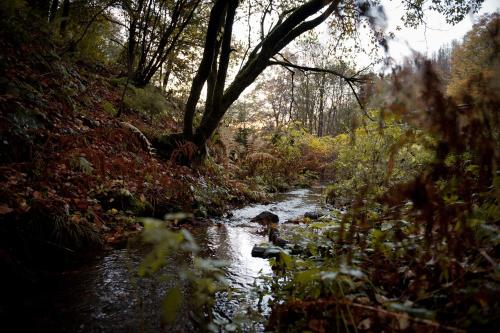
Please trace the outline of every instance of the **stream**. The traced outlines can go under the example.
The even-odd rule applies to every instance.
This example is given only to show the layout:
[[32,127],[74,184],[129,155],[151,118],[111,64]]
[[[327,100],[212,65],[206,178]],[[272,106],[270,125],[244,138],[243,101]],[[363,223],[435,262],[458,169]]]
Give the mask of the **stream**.
[[[175,322],[167,325],[161,322],[161,303],[166,292],[175,282],[167,276],[175,276],[175,270],[189,259],[173,254],[168,259],[168,264],[162,272],[166,279],[146,278],[136,278],[137,267],[148,251],[149,247],[137,244],[126,249],[115,249],[103,252],[82,267],[56,274],[48,283],[43,283],[44,289],[33,292],[19,305],[24,321],[16,323],[18,329],[22,327],[39,332],[190,332],[197,330],[188,302],[184,302]],[[279,195],[274,203],[252,205],[232,211],[232,216],[219,219],[216,224],[203,228],[197,228],[191,232],[201,249],[201,256],[222,260],[226,262],[225,274],[233,293],[222,292],[217,294],[213,314],[216,321],[221,324],[222,331],[231,331],[237,328],[232,322],[244,320],[243,331],[260,332],[264,330],[265,317],[269,314],[269,308],[265,305],[270,295],[264,297],[262,304],[258,306],[258,295],[252,293],[252,286],[259,275],[271,275],[272,271],[267,259],[251,257],[252,246],[268,241],[260,225],[249,221],[265,209],[279,215],[280,222],[302,216],[307,212],[321,209],[321,187],[309,189],[300,189]],[[182,291],[184,299],[189,299],[189,291],[186,287]]]

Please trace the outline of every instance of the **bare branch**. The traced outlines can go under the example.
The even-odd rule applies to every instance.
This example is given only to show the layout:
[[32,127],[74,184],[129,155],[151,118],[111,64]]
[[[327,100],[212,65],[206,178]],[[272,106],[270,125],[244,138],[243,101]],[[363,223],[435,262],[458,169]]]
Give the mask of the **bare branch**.
[[106,13],[103,13],[102,16],[104,19],[112,23],[128,29],[128,26],[125,24],[115,19],[110,16],[106,15]]
[[347,82],[353,93],[361,109],[366,117],[372,121],[375,121],[368,113],[363,105],[352,84],[350,81],[347,81]]
[[357,76],[347,76],[343,74],[333,70],[306,66],[297,65],[286,61],[271,60],[270,62],[269,60],[269,65],[278,65],[291,68],[295,68],[300,70],[302,71],[306,71],[331,74],[339,77],[343,79],[348,82],[357,83],[365,82],[364,81],[364,79],[356,77]]

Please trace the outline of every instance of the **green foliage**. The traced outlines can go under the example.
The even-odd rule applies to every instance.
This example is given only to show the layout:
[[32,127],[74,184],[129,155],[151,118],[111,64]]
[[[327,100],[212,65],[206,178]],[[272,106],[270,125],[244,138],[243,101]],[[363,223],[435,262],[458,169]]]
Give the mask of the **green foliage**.
[[267,137],[269,142],[266,147],[258,152],[251,153],[246,156],[243,166],[247,171],[248,175],[253,176],[257,183],[264,187],[267,191],[272,192],[287,190],[292,185],[307,186],[322,176],[327,171],[330,164],[334,157],[333,144],[332,138],[327,136],[323,137],[318,137],[309,133],[298,124],[294,124],[278,132],[273,132]]
[[102,107],[105,112],[109,115],[113,117],[115,117],[118,113],[118,111],[112,103],[108,101],[103,101],[101,104]]
[[162,306],[164,317],[167,322],[172,322],[174,321],[181,306],[182,302],[182,295],[180,291],[179,287],[174,287],[169,290],[163,301]]
[[20,136],[30,137],[30,132],[45,127],[42,116],[43,115],[33,110],[27,109],[20,106],[18,106],[8,114],[6,118],[10,123],[12,127],[12,132]]
[[6,14],[13,15],[17,13],[18,11],[22,10],[26,10],[26,5],[25,1],[21,0],[4,0],[6,1],[2,1],[0,9],[6,13]]
[[332,183],[327,189],[327,200],[332,203],[336,203],[341,205],[349,203],[354,194],[360,194],[371,200],[383,195],[391,185],[406,181],[417,175],[420,170],[432,160],[432,153],[430,149],[432,142],[429,137],[403,123],[396,121],[394,117],[384,119],[382,124],[371,122],[355,130],[350,137],[348,134],[341,134],[332,139],[336,157],[332,165],[332,172],[333,176]]
[[[185,264],[176,269],[176,279],[175,286],[168,291],[163,301],[164,319],[170,322],[174,320],[183,302],[195,307],[199,322],[206,322],[203,313],[213,305],[215,293],[223,288],[226,282],[222,269],[226,263],[217,260],[201,258],[198,254],[200,250],[190,232],[182,228],[179,232],[168,229],[164,221],[143,217],[144,229],[142,236],[144,241],[153,245],[153,249],[144,259],[138,269],[139,276],[152,275],[161,273],[161,268],[165,266],[167,256],[171,253],[183,253],[193,257],[193,265],[189,266]],[[180,287],[186,283],[193,289],[192,299],[184,299]],[[176,214],[175,219],[182,218],[182,215]]]
[[216,179],[212,179],[209,177],[200,176],[198,182],[191,187],[194,199],[195,213],[199,216],[205,217],[209,216],[221,216],[225,209],[225,205],[232,197],[229,192],[229,189],[217,182],[218,177],[213,177]]
[[[119,55],[121,51],[121,46],[109,40],[112,39],[116,39],[119,34],[119,29],[108,21],[102,18],[93,23],[89,28],[81,40],[78,42],[75,55],[80,59],[93,63],[113,64],[113,62],[119,61]],[[81,26],[75,28],[79,30],[75,34],[75,38],[80,38],[82,33]]]
[[29,38],[29,35],[25,28],[21,25],[22,19],[19,18],[25,18],[27,15],[27,7],[25,1],[21,0],[6,0],[0,2],[0,15],[3,17],[0,23],[0,27],[9,33],[7,37],[13,40],[24,41]]
[[286,164],[296,164],[299,158],[301,162],[296,168],[298,172],[305,171],[305,169],[313,171],[320,172],[325,165],[333,159],[333,140],[330,136],[321,137],[311,134],[298,124],[290,125],[284,133],[276,133],[272,140],[276,150],[281,158],[283,158]]
[[[276,276],[269,283],[277,296],[271,323],[274,329],[300,331],[319,325],[326,331],[353,331],[377,323],[372,329],[388,331],[407,329],[418,332],[447,325],[473,331],[493,331],[498,324],[499,293],[498,256],[500,209],[499,173],[500,157],[498,153],[500,121],[497,110],[500,104],[498,92],[490,87],[498,86],[499,66],[493,67],[491,75],[469,75],[464,86],[477,85],[484,89],[462,91],[459,99],[472,102],[464,111],[439,90],[440,83],[430,63],[420,63],[419,74],[404,70],[393,77],[390,103],[382,107],[380,124],[370,123],[355,130],[351,137],[345,134],[335,137],[334,183],[330,188],[331,198],[337,203],[347,206],[347,210],[329,223],[325,221],[296,227],[289,231],[289,237],[295,242],[293,262],[285,269],[276,262]],[[302,319],[290,321],[298,310]],[[376,309],[384,309],[383,315]],[[427,319],[425,323],[416,318]]]
[[167,101],[163,93],[159,88],[149,85],[144,88],[131,87],[125,97],[124,101],[128,108],[132,108],[153,121],[158,119],[170,113],[171,111],[171,107]]
[[99,244],[101,241],[98,234],[91,225],[82,223],[76,223],[70,219],[70,216],[64,215],[58,216],[51,216],[51,218],[45,219],[41,219],[37,221],[31,221],[32,225],[28,228],[37,233],[32,237],[36,238],[39,237],[43,239],[47,239],[63,249],[80,249],[84,248],[90,244],[92,245]]
[[405,25],[412,27],[416,27],[424,22],[424,10],[432,10],[444,15],[448,23],[455,24],[463,20],[465,16],[471,13],[476,13],[480,10],[483,0],[433,0],[429,6],[425,1],[420,0],[416,1],[403,3],[405,7],[404,21]]
[[273,304],[279,304],[286,300],[296,299],[305,300],[313,300],[331,297],[342,298],[347,294],[356,291],[360,292],[369,286],[365,273],[360,269],[354,266],[347,265],[343,256],[334,256],[332,240],[328,237],[338,230],[339,224],[334,220],[326,220],[320,223],[295,226],[291,228],[287,228],[286,237],[293,240],[296,244],[293,250],[297,255],[291,256],[284,252],[275,260],[271,260],[275,276],[274,297]]
[[250,128],[238,128],[237,132],[234,139],[236,142],[240,144],[246,149],[248,148],[248,139],[252,131]]

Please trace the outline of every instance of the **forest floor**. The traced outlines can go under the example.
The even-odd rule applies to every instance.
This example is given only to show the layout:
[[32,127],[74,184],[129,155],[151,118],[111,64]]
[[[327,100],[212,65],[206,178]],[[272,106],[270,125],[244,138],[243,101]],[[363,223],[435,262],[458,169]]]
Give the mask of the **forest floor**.
[[95,246],[120,243],[143,228],[136,216],[151,216],[162,218],[168,213],[186,212],[182,222],[192,222],[223,214],[227,209],[247,202],[268,200],[268,195],[248,181],[238,179],[238,168],[228,162],[222,142],[211,147],[212,158],[199,168],[189,168],[161,158],[150,149],[149,143],[162,135],[180,131],[176,121],[169,115],[151,118],[123,105],[122,100],[124,84],[116,79],[118,72],[94,64],[64,60],[43,32],[30,31],[30,38],[3,34],[0,38],[2,53],[0,77],[0,137],[0,231],[1,235],[0,262],[10,262],[13,256],[22,260],[39,261],[37,253],[56,252],[69,253]]
[[[492,186],[484,186],[472,175],[481,165],[469,162],[471,154],[452,156],[456,163],[429,164],[429,170],[410,182],[386,189],[388,195],[376,202],[352,184],[368,185],[384,178],[387,164],[383,161],[383,173],[354,173],[358,169],[366,170],[368,151],[381,160],[374,132],[357,136],[361,148],[355,151],[346,133],[325,142],[311,141],[329,152],[334,141],[338,150],[322,160],[312,148],[306,158],[291,154],[286,161],[272,151],[258,151],[246,170],[228,160],[225,143],[220,140],[210,146],[210,158],[196,168],[179,165],[150,148],[166,134],[180,132],[181,107],[175,101],[165,100],[173,112],[154,116],[140,111],[123,101],[125,81],[117,69],[90,61],[77,61],[55,45],[49,35],[33,26],[20,29],[0,29],[0,244],[1,287],[11,289],[11,282],[23,283],[28,277],[25,268],[61,267],[89,249],[120,245],[144,228],[137,216],[148,216],[167,220],[173,227],[210,224],[210,217],[223,215],[232,208],[249,202],[266,201],[271,197],[257,180],[257,163],[262,161],[275,190],[280,189],[289,174],[304,171],[303,165],[326,165],[336,173],[338,191],[343,192],[353,204],[350,210],[335,210],[327,219],[294,225],[282,236],[302,245],[297,256],[281,252],[277,259],[271,261],[275,274],[264,286],[273,292],[276,303],[268,325],[278,331],[307,330],[320,332],[341,331],[340,325],[345,325],[345,331],[462,331],[457,327],[492,332],[500,317],[498,309],[498,172]],[[277,135],[277,143],[286,151],[305,133],[296,131],[295,136]],[[470,127],[475,139],[465,142],[482,154],[483,143],[470,145],[482,132]],[[344,156],[344,166],[332,169],[332,155],[339,161]],[[335,194],[334,198],[339,204],[343,196]],[[405,165],[400,170],[413,170]]]

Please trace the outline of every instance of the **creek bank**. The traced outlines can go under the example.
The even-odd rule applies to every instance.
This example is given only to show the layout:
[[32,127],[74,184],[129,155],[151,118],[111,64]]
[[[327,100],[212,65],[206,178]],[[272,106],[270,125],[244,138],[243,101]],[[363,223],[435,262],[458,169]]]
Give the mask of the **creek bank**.
[[[22,286],[15,292],[10,284],[12,299],[4,306],[0,304],[0,311],[5,327],[15,327],[19,332],[24,328],[39,331],[89,333],[122,331],[165,332],[196,331],[196,323],[190,314],[189,303],[184,303],[175,322],[170,324],[161,324],[161,307],[164,296],[175,280],[176,272],[181,266],[192,264],[187,256],[171,252],[166,258],[167,264],[160,276],[139,278],[136,273],[139,266],[151,249],[138,241],[131,241],[126,247],[112,248],[94,254],[78,265],[63,271],[53,272],[45,276],[49,283],[38,283],[39,288]],[[272,273],[268,260],[251,257],[253,245],[268,242],[268,236],[261,233],[262,225],[249,221],[263,211],[269,211],[279,216],[280,221],[301,217],[307,211],[320,206],[321,198],[321,187],[312,190],[300,189],[276,195],[276,201],[265,204],[256,203],[232,210],[230,216],[212,217],[212,223],[191,227],[186,224],[199,247],[203,257],[226,262],[224,271],[231,293],[222,292],[217,294],[212,316],[222,332],[229,331],[235,325],[243,331],[263,332],[265,320],[270,313],[268,302],[270,297],[267,293],[259,304],[260,296],[252,291],[254,283],[263,283],[257,279],[260,275],[270,277]],[[190,288],[181,288],[182,298],[188,300],[192,298]],[[8,302],[3,298],[0,303]]]
[[[137,222],[136,216],[151,216],[162,219],[166,213],[189,212],[197,218],[190,225],[212,216],[219,216],[236,206],[269,198],[253,184],[232,172],[237,167],[228,163],[213,144],[211,159],[207,164],[196,169],[187,168],[161,158],[151,144],[162,135],[182,131],[172,113],[165,112],[154,117],[130,103],[123,105],[122,100],[125,84],[119,79],[116,71],[102,67],[98,70],[91,64],[57,56],[57,49],[48,32],[28,24],[20,24],[21,30],[9,31],[0,42],[4,66],[0,79],[0,92],[3,97],[0,106],[0,219],[0,264],[9,265],[18,262],[31,268],[57,269],[77,260],[82,253],[103,247],[121,245],[142,230],[142,224]],[[177,108],[181,102],[172,99],[170,104]],[[166,100],[165,96],[157,94],[149,97]],[[135,95],[127,93],[127,101]]]
[[[0,263],[7,265],[14,262],[40,269],[57,269],[78,260],[79,256],[85,252],[104,247],[124,245],[128,239],[141,231],[143,227],[137,220],[136,216],[150,216],[161,219],[167,214],[182,212],[193,214],[194,219],[179,221],[184,225],[202,224],[208,218],[221,216],[229,210],[253,202],[270,202],[270,194],[264,191],[274,189],[259,177],[248,177],[247,166],[237,165],[229,160],[222,140],[209,144],[210,158],[200,168],[190,168],[179,165],[161,155],[153,146],[160,137],[183,131],[173,110],[181,111],[182,101],[162,94],[144,95],[167,103],[172,109],[154,115],[146,113],[139,100],[133,100],[138,89],[128,92],[116,69],[85,62],[77,62],[57,55],[57,47],[49,32],[29,24],[19,24],[22,30],[9,31],[0,42],[2,51],[4,70],[0,76],[0,91],[3,99],[0,105],[0,207],[0,257]],[[282,188],[289,179],[272,177]],[[151,90],[143,90],[140,94],[150,94]]]

